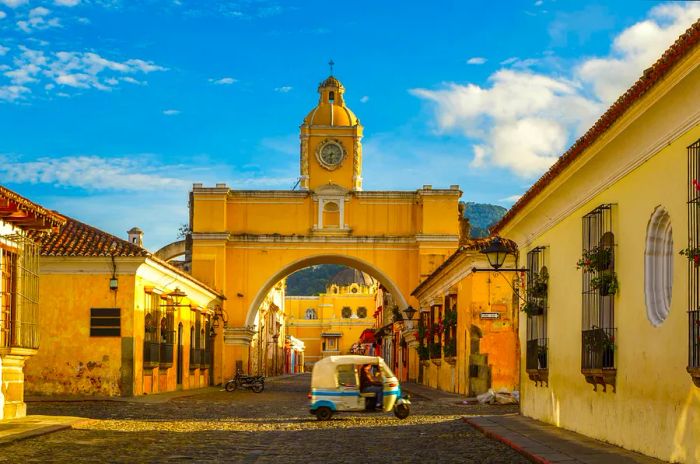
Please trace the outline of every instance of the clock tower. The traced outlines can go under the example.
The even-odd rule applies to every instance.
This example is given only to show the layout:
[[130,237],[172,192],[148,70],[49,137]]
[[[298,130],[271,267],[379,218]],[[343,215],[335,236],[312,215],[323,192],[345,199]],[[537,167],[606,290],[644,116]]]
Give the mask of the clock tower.
[[338,79],[331,75],[319,85],[318,91],[320,95],[318,104],[305,118],[300,129],[300,189],[314,191],[323,186],[337,186],[350,191],[362,190],[362,150],[361,141],[363,128],[354,113],[345,105],[344,96],[345,89]]

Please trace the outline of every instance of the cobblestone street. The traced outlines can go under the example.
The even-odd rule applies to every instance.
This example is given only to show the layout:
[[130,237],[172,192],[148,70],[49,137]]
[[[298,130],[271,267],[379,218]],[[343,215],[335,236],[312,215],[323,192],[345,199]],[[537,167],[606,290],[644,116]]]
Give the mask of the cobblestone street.
[[401,422],[391,414],[340,414],[328,422],[320,422],[308,413],[307,393],[310,379],[309,374],[270,381],[261,395],[246,391],[230,393],[213,388],[165,401],[42,402],[29,404],[29,414],[80,416],[90,419],[68,430],[18,442],[0,448],[0,462],[145,462],[186,461],[207,462],[224,461],[252,463],[283,462],[434,462],[523,463],[528,461],[505,445],[485,437],[460,420],[465,415],[515,412],[515,407],[497,406],[465,406],[442,400],[431,401],[414,397],[411,417]]

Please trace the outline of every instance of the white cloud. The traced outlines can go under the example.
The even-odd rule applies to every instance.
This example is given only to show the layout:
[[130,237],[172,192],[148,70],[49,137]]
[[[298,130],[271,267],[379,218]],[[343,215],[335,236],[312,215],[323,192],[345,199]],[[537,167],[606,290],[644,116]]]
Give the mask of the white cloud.
[[466,60],[467,64],[475,65],[479,65],[483,64],[487,62],[487,59],[482,57],[473,57]]
[[0,19],[4,19],[7,15],[5,12],[1,11],[0,12]]
[[14,183],[48,184],[58,187],[74,187],[90,190],[102,191],[107,190],[136,191],[147,191],[180,188],[190,185],[188,181],[166,175],[171,169],[166,166],[149,166],[141,156],[118,158],[104,158],[96,156],[69,156],[67,157],[48,157],[25,162],[1,158],[0,171],[4,179],[12,179]]
[[25,93],[30,93],[30,89],[24,86],[18,85],[11,85],[7,86],[0,86],[0,101],[10,101],[10,102],[18,100],[22,98]]
[[[150,62],[138,59],[130,59],[122,62],[109,60],[93,52],[65,52],[47,53],[41,50],[34,50],[20,45],[12,60],[12,66],[4,71],[3,75],[14,85],[20,85],[35,84],[44,86],[48,83],[58,84],[58,87],[87,89],[92,88],[105,91],[110,90],[122,82],[137,84],[145,83],[133,77],[157,71],[163,71],[167,69]],[[10,100],[1,97],[0,100]]]
[[54,0],[54,4],[58,6],[72,7],[77,6],[80,2],[80,0]]
[[500,62],[507,67],[492,74],[487,85],[446,83],[439,89],[412,89],[411,93],[433,104],[438,133],[458,133],[471,140],[472,167],[496,166],[508,169],[522,177],[531,178],[541,174],[560,156],[575,137],[580,135],[595,121],[596,117],[636,80],[663,52],[670,44],[700,16],[700,4],[665,4],[651,9],[648,18],[624,30],[614,39],[609,56],[584,59],[567,74],[534,72],[531,67],[555,62],[556,57],[546,56],[541,59],[521,59],[514,57]]
[[24,20],[17,21],[17,25],[19,29],[27,33],[30,33],[34,30],[42,30],[54,27],[62,27],[59,18],[49,18],[52,11],[42,6],[41,6],[30,9],[27,16]]
[[363,103],[364,103],[368,102],[370,98],[369,97],[365,95],[360,98],[360,102]]
[[234,78],[230,77],[224,77],[222,78],[216,79],[210,78],[209,81],[210,82],[217,85],[229,85],[233,84],[238,81]]
[[5,46],[0,45],[0,56],[3,56],[7,54],[7,53],[10,49],[7,47],[3,47]]
[[589,83],[598,98],[606,102],[612,102],[622,93],[641,75],[642,71],[652,65],[669,45],[675,41],[688,27],[700,17],[700,3],[689,3],[685,4],[662,4],[652,9],[647,19],[629,27],[615,38],[610,56],[586,60],[577,68],[576,73],[581,80]]
[[167,109],[167,110],[162,111],[163,115],[170,116],[175,116],[180,114],[181,112],[181,111],[174,109]]
[[293,88],[292,86],[282,86],[274,89],[277,92],[282,93],[286,93],[290,92]]
[[519,195],[513,195],[497,200],[500,202],[509,203],[513,203],[519,200],[522,196],[522,194],[517,194]]
[[0,4],[2,4],[8,7],[13,8],[26,4],[28,0],[0,0]]

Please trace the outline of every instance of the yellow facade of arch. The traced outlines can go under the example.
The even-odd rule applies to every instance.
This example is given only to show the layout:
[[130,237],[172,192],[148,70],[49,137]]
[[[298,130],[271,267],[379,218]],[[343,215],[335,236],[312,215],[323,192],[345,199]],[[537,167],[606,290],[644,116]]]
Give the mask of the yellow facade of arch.
[[[258,307],[274,284],[290,273],[313,264],[333,263],[344,264],[367,272],[395,294],[399,305],[418,304],[409,294],[416,286],[457,249],[459,241],[458,201],[461,195],[458,185],[442,190],[428,186],[412,191],[361,191],[361,163],[361,127],[355,116],[353,126],[334,126],[332,117],[315,126],[312,109],[301,128],[300,190],[237,190],[220,183],[213,188],[195,184],[191,193],[192,275],[223,291],[227,298],[224,307],[228,317],[227,328],[217,336],[216,357],[223,370],[217,373],[217,382],[234,372],[236,366],[246,369],[249,363],[249,348]],[[329,104],[329,89],[334,92],[334,104],[344,106],[341,93],[328,78],[319,88],[319,108]],[[333,202],[339,210],[332,224],[324,224],[324,206]],[[324,151],[324,144],[340,144],[342,153],[334,148]]]

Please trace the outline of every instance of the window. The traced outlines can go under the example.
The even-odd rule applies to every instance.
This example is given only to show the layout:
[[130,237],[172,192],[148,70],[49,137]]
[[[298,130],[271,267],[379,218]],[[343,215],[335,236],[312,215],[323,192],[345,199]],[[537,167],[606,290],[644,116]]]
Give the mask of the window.
[[324,346],[324,351],[337,351],[338,347],[337,338],[335,337],[326,337],[324,342],[325,348]]
[[346,306],[342,308],[341,312],[341,316],[344,318],[350,318],[352,315],[352,310],[350,307]]
[[357,314],[358,318],[366,318],[367,316],[367,308],[363,306],[359,306],[357,310]]
[[429,352],[430,350],[430,358],[442,358],[442,352],[441,337],[443,329],[442,318],[442,305],[436,304],[431,306],[430,319]]
[[457,320],[458,316],[457,303],[457,293],[453,293],[445,296],[445,308],[443,322],[444,341],[443,350],[444,357],[455,357],[457,350],[456,344],[457,340]]
[[38,348],[38,264],[38,245],[27,237],[19,235],[0,236],[0,347],[14,347],[34,349]]
[[354,365],[339,365],[337,369],[337,375],[338,385],[345,387],[357,388],[358,387],[356,370]]
[[659,326],[668,317],[671,301],[673,277],[673,263],[674,257],[672,232],[670,216],[664,206],[658,206],[653,212],[648,225],[645,252],[645,300],[648,319],[654,327]]
[[545,265],[545,247],[536,247],[527,253],[527,275],[526,300],[523,310],[527,315],[526,326],[526,370],[531,380],[537,382],[547,382],[548,356],[547,321],[548,271]]
[[90,308],[90,337],[120,337],[120,308]]
[[311,308],[308,308],[306,311],[305,318],[308,320],[315,320],[318,318],[315,309]]
[[700,139],[688,147],[688,181],[687,185],[688,193],[688,247],[685,251],[688,259],[688,364],[687,368],[696,386],[700,387],[700,233],[699,229],[700,225]]
[[582,257],[578,264],[582,269],[582,363],[581,367],[587,381],[593,384],[596,390],[598,384],[603,385],[603,392],[608,384],[615,386],[615,345],[616,333],[614,313],[614,301],[617,290],[617,277],[615,271],[615,240],[613,229],[612,205],[606,204],[598,207],[582,218],[583,234],[583,244]]

